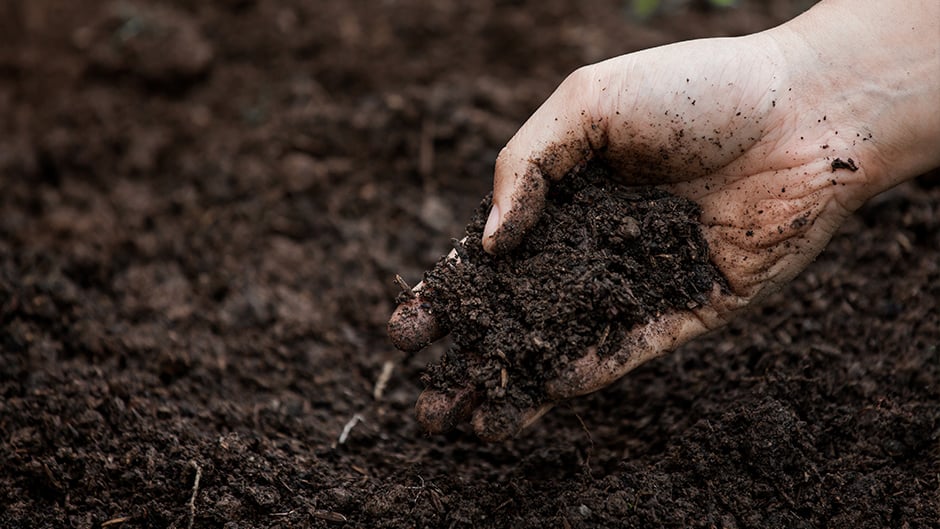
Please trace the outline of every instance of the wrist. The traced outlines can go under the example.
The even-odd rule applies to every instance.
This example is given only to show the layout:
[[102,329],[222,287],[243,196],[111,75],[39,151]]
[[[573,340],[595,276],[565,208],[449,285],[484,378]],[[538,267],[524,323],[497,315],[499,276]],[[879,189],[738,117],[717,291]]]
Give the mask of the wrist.
[[890,2],[829,0],[768,33],[777,43],[786,59],[794,91],[800,90],[803,103],[799,119],[807,119],[833,149],[855,154],[855,160],[862,169],[857,204],[899,183],[940,165],[940,3],[930,0],[911,1],[902,7]]

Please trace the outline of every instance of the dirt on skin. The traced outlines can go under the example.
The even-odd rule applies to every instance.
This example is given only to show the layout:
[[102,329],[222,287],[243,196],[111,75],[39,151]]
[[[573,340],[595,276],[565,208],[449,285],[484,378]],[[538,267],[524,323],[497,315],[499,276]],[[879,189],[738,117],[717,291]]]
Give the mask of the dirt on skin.
[[834,528],[937,527],[940,465],[940,179],[913,181],[873,200],[845,223],[826,251],[794,283],[727,327],[643,366],[609,388],[558,407],[513,441],[484,445],[467,426],[428,438],[413,416],[423,371],[448,347],[442,342],[406,360],[388,343],[385,326],[397,293],[396,272],[413,284],[443,254],[492,183],[493,161],[514,131],[573,68],[618,54],[680,39],[754,32],[793,17],[806,2],[742,2],[731,11],[704,10],[700,1],[642,25],[629,20],[621,0],[511,2],[230,0],[101,1],[35,0],[0,4],[0,528],[266,528],[827,527]]
[[520,246],[509,253],[493,257],[482,250],[481,237],[491,205],[491,196],[484,200],[471,217],[464,242],[456,241],[457,259],[444,257],[425,276],[420,300],[430,306],[442,329],[449,332],[454,345],[443,355],[440,363],[431,366],[426,377],[428,388],[447,393],[469,389],[488,402],[507,402],[517,409],[536,408],[547,400],[543,386],[591,348],[601,357],[608,357],[621,347],[622,336],[636,326],[663,314],[703,305],[716,286],[724,288],[725,280],[709,259],[708,247],[698,224],[700,208],[692,202],[651,187],[628,187],[617,183],[625,179],[597,160],[550,185],[543,212]]

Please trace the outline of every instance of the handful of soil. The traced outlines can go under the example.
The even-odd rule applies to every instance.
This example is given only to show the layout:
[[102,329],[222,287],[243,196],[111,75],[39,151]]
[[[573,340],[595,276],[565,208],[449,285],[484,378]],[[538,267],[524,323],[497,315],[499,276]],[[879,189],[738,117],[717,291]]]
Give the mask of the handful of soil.
[[429,388],[449,394],[470,387],[486,402],[507,399],[520,409],[536,407],[546,400],[543,386],[570,362],[584,355],[592,345],[603,358],[614,353],[620,345],[618,336],[667,312],[692,308],[705,303],[715,284],[725,285],[724,278],[709,259],[709,250],[698,223],[700,209],[695,203],[652,187],[628,187],[615,183],[620,179],[602,162],[591,162],[585,168],[551,184],[542,216],[516,249],[505,255],[493,256],[483,251],[480,241],[492,200],[488,196],[475,211],[467,228],[466,242],[457,246],[458,261],[444,257],[425,277],[421,296],[442,328],[450,333],[454,343],[438,363],[430,366],[423,380]]

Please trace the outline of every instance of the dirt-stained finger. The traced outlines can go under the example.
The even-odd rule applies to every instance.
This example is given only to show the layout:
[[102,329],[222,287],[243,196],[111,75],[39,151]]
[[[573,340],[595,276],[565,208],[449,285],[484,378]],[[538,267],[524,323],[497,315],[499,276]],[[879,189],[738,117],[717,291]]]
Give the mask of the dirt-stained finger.
[[[424,285],[423,281],[412,288],[410,293],[403,292],[411,297],[398,305],[387,323],[387,332],[394,346],[400,350],[407,352],[417,352],[447,334],[447,330],[441,323],[440,319],[435,316],[433,306],[421,295]],[[452,249],[444,259],[459,262],[460,257],[456,249]],[[467,237],[460,239],[459,244],[466,244]],[[408,285],[402,285],[406,290]]]
[[616,353],[606,357],[600,357],[596,347],[591,347],[584,356],[574,361],[553,380],[546,385],[546,392],[553,399],[562,400],[594,392],[612,383],[646,361],[671,351],[692,339],[708,331],[710,327],[703,322],[703,318],[691,311],[682,311],[662,316],[657,320],[637,327],[612,338],[621,344]]
[[[544,208],[548,185],[539,168],[533,163],[528,163],[523,176],[513,173],[513,177],[506,177],[502,180],[497,176],[497,191],[494,191],[494,202],[484,232],[482,243],[485,251],[492,254],[503,254],[518,246],[526,232],[536,223]],[[506,170],[499,172],[500,162],[497,160],[497,175],[508,174]],[[501,194],[507,195],[499,203],[495,197]],[[500,190],[507,187],[508,191]]]
[[471,388],[465,388],[452,393],[447,393],[430,389],[422,392],[417,401],[415,408],[417,418],[420,424],[430,433],[441,433],[451,430],[461,423],[469,419],[479,400],[477,393]]
[[498,442],[507,440],[516,436],[546,413],[554,406],[550,403],[545,403],[537,407],[521,408],[508,401],[497,403],[487,403],[477,408],[473,413],[472,424],[475,432],[482,440],[490,442]]
[[518,245],[526,231],[536,223],[543,209],[549,181],[560,179],[572,169],[587,160],[606,144],[608,118],[600,114],[595,91],[604,83],[603,74],[590,65],[572,73],[532,116],[522,126],[499,154],[494,173],[493,206],[483,234],[483,248],[491,254],[505,253]]
[[423,299],[419,292],[415,297],[400,304],[395,310],[389,320],[387,327],[388,334],[394,346],[400,350],[407,352],[416,352],[444,336],[446,332],[439,320],[434,314],[433,309],[429,303]]

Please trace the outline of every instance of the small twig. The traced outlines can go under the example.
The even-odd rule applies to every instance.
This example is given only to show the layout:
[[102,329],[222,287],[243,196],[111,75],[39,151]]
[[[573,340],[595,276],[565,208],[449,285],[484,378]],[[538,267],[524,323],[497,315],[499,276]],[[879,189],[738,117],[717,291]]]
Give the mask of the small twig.
[[495,352],[506,365],[509,365],[509,361],[507,357],[504,352],[503,353],[500,349],[496,349]]
[[610,324],[608,323],[605,327],[597,346],[597,350],[600,351],[605,344],[609,334],[610,330]]
[[345,424],[343,429],[338,439],[337,444],[344,444],[353,428],[360,422],[364,421],[363,417],[357,413]]
[[101,525],[102,528],[107,527],[113,525],[125,523],[132,518],[125,516],[123,517],[113,518],[113,519],[103,522]]
[[586,434],[590,443],[591,449],[593,451],[595,445],[594,444],[593,438],[586,424],[582,418],[578,413],[573,413],[579,422],[583,430]]
[[590,463],[591,456],[595,448],[594,440],[587,426],[582,418],[578,413],[573,413],[579,422],[583,430],[586,434],[590,443],[590,448],[586,452],[586,456],[584,464],[587,471],[591,476]]
[[328,522],[343,523],[347,522],[346,516],[340,513],[331,511],[321,510],[317,510],[312,513],[312,516],[318,519],[323,520]]
[[422,490],[426,488],[426,484],[424,479],[421,475],[417,475],[417,477],[420,481],[421,484],[417,486],[412,486],[404,487],[405,489],[418,490]]
[[194,523],[196,512],[195,504],[198,493],[202,472],[202,470],[195,460],[191,460],[190,465],[194,468],[196,472],[192,489],[192,494],[189,503],[190,513],[188,525],[188,529],[192,529]]
[[416,296],[411,288],[404,280],[400,275],[396,274],[395,281],[401,290],[400,295],[405,297],[405,299],[414,299]]
[[514,501],[513,498],[510,498],[501,503],[500,505],[495,508],[493,512],[497,512],[499,511]]
[[380,400],[383,395],[392,374],[394,367],[394,362],[388,360],[383,363],[382,369],[373,389],[373,396],[376,401]]
[[452,242],[454,246],[454,249],[458,258],[458,262],[466,263],[470,263],[469,255],[462,241],[453,237]]

